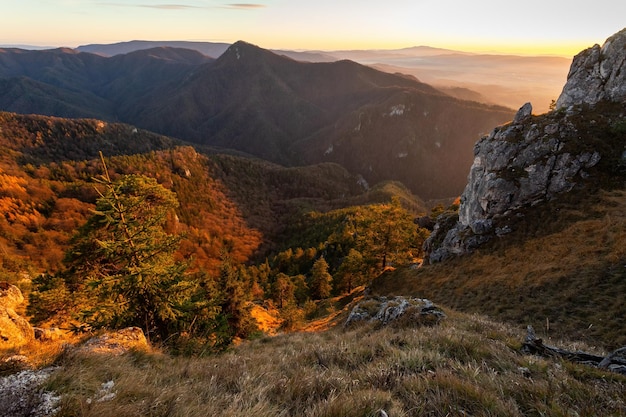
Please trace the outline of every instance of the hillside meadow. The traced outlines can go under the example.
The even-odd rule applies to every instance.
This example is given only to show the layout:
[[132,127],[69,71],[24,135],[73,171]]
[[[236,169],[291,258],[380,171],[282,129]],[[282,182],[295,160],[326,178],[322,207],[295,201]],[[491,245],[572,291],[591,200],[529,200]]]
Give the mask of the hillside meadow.
[[466,312],[476,312],[519,325],[531,324],[546,331],[546,336],[583,340],[593,345],[613,349],[626,345],[623,320],[626,315],[626,308],[620,296],[626,289],[626,191],[620,189],[591,191],[584,189],[543,205],[528,210],[515,226],[516,231],[503,238],[494,240],[470,255],[439,264],[429,265],[417,270],[401,269],[384,273],[373,281],[371,288],[373,294],[388,295],[393,294],[418,295]]
[[[171,357],[157,348],[114,356],[80,353],[65,349],[52,363],[57,367],[44,388],[61,395],[57,416],[321,416],[335,417],[390,416],[626,416],[626,377],[582,365],[520,354],[520,350],[524,329],[495,322],[482,316],[459,313],[445,308],[448,318],[433,327],[420,327],[410,322],[382,327],[371,324],[363,324],[345,329],[340,325],[319,332],[296,332],[246,341],[220,355],[201,358]],[[558,341],[562,345],[572,349],[597,350],[584,344]]]

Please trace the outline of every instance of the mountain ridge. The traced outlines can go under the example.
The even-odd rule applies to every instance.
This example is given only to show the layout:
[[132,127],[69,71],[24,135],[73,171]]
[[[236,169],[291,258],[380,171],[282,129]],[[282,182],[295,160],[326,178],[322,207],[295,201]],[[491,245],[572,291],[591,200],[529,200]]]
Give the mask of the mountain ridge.
[[[471,162],[471,145],[481,132],[512,117],[513,112],[508,109],[457,100],[409,76],[384,73],[351,61],[327,63],[303,63],[241,41],[230,46],[216,61],[190,51],[175,49],[151,49],[107,58],[83,52],[44,51],[6,52],[0,54],[0,78],[7,80],[0,101],[0,109],[24,113],[37,113],[69,117],[93,117],[108,121],[119,121],[195,143],[234,149],[289,166],[322,162],[344,163],[345,155],[325,153],[334,144],[351,155],[358,149],[350,143],[358,140],[361,162],[346,167],[354,174],[363,176],[370,184],[385,180],[400,180],[425,199],[457,196],[465,179],[464,171]],[[437,130],[441,149],[461,149],[462,158],[450,161],[440,156],[425,170],[414,159],[427,160],[424,132]],[[431,184],[435,172],[444,172],[451,164],[456,168],[444,180]],[[361,113],[376,123],[375,132],[369,132],[370,124],[355,122]],[[396,121],[383,114],[393,114],[395,118],[404,120],[402,130],[391,133]],[[405,95],[414,106],[400,111]],[[15,84],[21,85],[26,94],[10,93]],[[433,114],[428,118],[410,109],[420,107],[421,114]],[[381,149],[386,153],[385,163],[379,158]],[[396,164],[402,167],[396,176],[393,168]],[[446,112],[452,113],[454,117],[441,117]],[[28,77],[18,83],[16,76]],[[360,130],[355,137],[355,127],[361,125]],[[29,85],[37,91],[29,93]]]

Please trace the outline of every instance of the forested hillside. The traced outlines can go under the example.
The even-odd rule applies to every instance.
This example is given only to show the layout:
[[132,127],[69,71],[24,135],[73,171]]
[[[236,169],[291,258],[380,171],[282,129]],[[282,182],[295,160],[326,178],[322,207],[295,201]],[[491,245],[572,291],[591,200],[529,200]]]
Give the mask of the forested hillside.
[[[0,118],[0,137],[3,153],[0,167],[3,179],[0,197],[3,215],[0,219],[0,242],[3,248],[1,270],[4,278],[35,294],[29,309],[37,321],[78,325],[79,300],[88,272],[79,276],[72,272],[77,267],[77,241],[97,239],[85,233],[95,228],[94,217],[103,210],[105,191],[123,187],[108,197],[114,201],[130,191],[138,196],[145,191],[159,200],[163,194],[143,180],[127,183],[128,178],[153,178],[158,186],[173,192],[176,203],[170,207],[156,226],[177,239],[170,262],[184,264],[188,279],[204,287],[210,300],[235,300],[236,305],[218,305],[218,311],[243,310],[241,323],[230,323],[230,327],[243,327],[231,334],[245,334],[250,322],[245,302],[270,300],[285,311],[285,324],[291,326],[316,310],[314,301],[346,293],[368,282],[388,265],[417,263],[426,231],[419,232],[412,219],[425,212],[424,205],[399,183],[385,183],[366,190],[359,184],[359,180],[338,165],[329,163],[304,167],[286,168],[260,160],[220,154],[204,154],[183,143],[125,125],[107,123],[92,119],[68,119],[1,113]],[[147,219],[154,214],[135,212],[126,216]],[[74,311],[67,311],[67,305],[74,305]]]

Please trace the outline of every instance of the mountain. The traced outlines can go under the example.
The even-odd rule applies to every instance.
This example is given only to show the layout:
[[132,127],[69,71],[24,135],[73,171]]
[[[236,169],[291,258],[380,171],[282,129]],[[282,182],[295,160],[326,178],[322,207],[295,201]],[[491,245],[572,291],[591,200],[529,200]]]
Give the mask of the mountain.
[[216,60],[191,50],[162,47],[107,58],[102,56],[63,49],[44,51],[1,50],[0,55],[0,108],[8,111],[45,114],[67,117],[93,117],[109,121],[120,121],[159,133],[200,144],[234,149],[285,165],[297,165],[335,161],[372,184],[385,180],[399,180],[424,198],[451,197],[459,194],[465,181],[465,173],[471,162],[471,147],[476,138],[496,124],[509,120],[514,113],[508,109],[455,99],[409,76],[384,73],[350,61],[327,63],[303,63],[241,41],[231,46]]
[[[416,46],[407,48],[397,49],[313,51],[270,50],[276,54],[307,62],[332,62],[347,59],[391,73],[402,73],[412,75],[429,84],[441,89],[469,89],[475,92],[472,100],[517,108],[526,101],[531,101],[539,112],[548,112],[550,103],[558,96],[560,88],[566,78],[571,58],[556,56],[531,56],[489,53],[474,53],[424,46]],[[180,48],[193,49],[212,57],[219,57],[231,44],[205,42],[149,41],[132,41],[106,45],[86,45],[78,47],[77,51],[94,53],[104,56],[111,56],[133,52],[138,50],[166,46]],[[466,99],[468,98],[452,94],[456,97]]]
[[85,52],[100,55],[104,57],[110,57],[118,55],[123,55],[138,51],[165,47],[169,48],[195,50],[209,57],[218,57],[231,45],[227,43],[199,42],[175,41],[147,41],[136,40],[132,41],[110,44],[91,44],[78,46],[76,50],[80,52]]
[[[117,55],[122,55],[142,50],[166,47],[171,48],[195,50],[209,57],[219,57],[232,45],[227,43],[203,42],[175,41],[137,41],[122,42],[111,44],[95,44],[83,45],[76,48],[77,51],[91,53],[107,57],[111,57]],[[321,51],[302,51],[280,50],[272,50],[275,54],[286,56],[296,60],[314,62],[332,62],[337,60],[337,58]],[[32,48],[23,48],[26,49],[34,49]]]
[[7,111],[68,117],[92,117],[112,121],[119,120],[128,96],[142,95],[154,87],[155,82],[159,85],[184,76],[197,66],[213,60],[194,51],[159,48],[107,59],[94,54],[80,53],[70,49],[63,48],[43,51],[30,51],[15,49],[0,50],[0,108]]

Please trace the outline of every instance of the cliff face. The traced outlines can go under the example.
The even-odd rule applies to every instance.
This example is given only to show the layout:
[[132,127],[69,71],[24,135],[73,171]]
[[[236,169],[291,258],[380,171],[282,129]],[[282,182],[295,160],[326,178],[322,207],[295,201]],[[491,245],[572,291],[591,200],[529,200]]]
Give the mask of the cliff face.
[[567,108],[583,103],[593,105],[601,101],[624,101],[626,97],[626,48],[626,28],[606,40],[602,47],[597,44],[578,54],[573,61],[566,84],[556,104],[557,109]]
[[626,164],[625,138],[626,68],[626,29],[607,40],[602,49],[597,45],[581,53],[575,57],[565,86],[554,111],[540,116],[533,116],[531,103],[524,104],[511,123],[496,128],[476,144],[474,150],[475,158],[468,177],[468,183],[462,195],[457,222],[439,221],[424,247],[430,262],[439,262],[454,256],[467,253],[496,236],[502,236],[512,231],[510,220],[515,216],[523,216],[524,209],[553,199],[559,194],[567,192],[593,178],[601,161],[612,166]]

